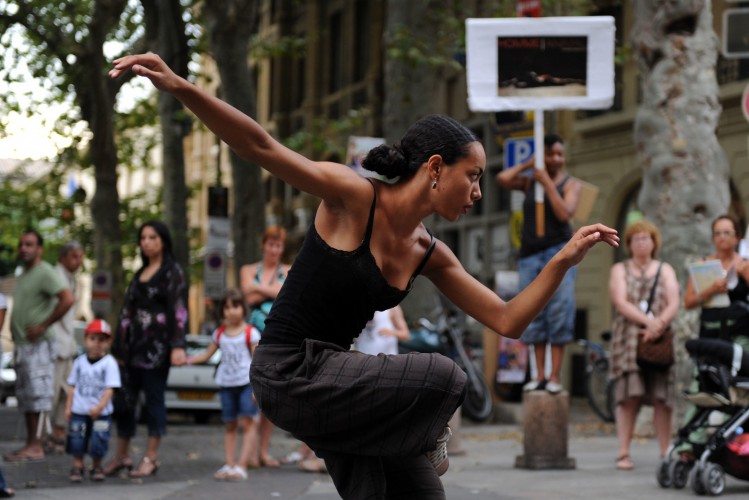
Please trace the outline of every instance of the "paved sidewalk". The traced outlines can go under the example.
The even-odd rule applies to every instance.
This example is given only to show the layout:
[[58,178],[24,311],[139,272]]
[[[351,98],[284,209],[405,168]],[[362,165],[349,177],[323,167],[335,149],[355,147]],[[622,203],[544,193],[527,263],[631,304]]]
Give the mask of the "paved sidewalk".
[[[617,471],[614,466],[617,444],[613,426],[600,423],[592,415],[582,401],[573,400],[570,425],[569,456],[575,459],[577,468],[570,470],[527,470],[514,468],[516,456],[523,454],[522,427],[517,424],[474,424],[464,421],[458,435],[463,453],[450,458],[450,470],[442,477],[448,499],[494,500],[537,499],[549,500],[604,499],[641,500],[655,498],[672,499],[697,496],[688,487],[684,490],[662,489],[656,484],[655,473],[658,463],[658,451],[655,439],[636,438],[632,447],[632,457],[636,464],[635,471]],[[254,500],[266,499],[333,500],[339,498],[328,475],[299,472],[293,464],[274,469],[251,470],[249,481],[238,483],[217,482],[210,477],[223,461],[223,437],[221,423],[214,419],[204,426],[170,417],[169,435],[164,439],[161,455],[162,466],[156,477],[140,480],[113,478],[99,484],[71,485],[66,478],[71,464],[68,456],[53,456],[38,464],[16,464],[0,463],[11,486],[15,488],[19,499],[93,500],[110,499],[176,500],[217,498]],[[0,407],[0,451],[4,453],[19,446],[23,437],[20,417],[16,409]],[[272,440],[272,453],[279,458],[296,449],[298,442],[278,430]],[[749,498],[749,483],[728,477],[724,498]],[[133,442],[136,459],[144,443],[143,429],[138,428],[139,436]]]

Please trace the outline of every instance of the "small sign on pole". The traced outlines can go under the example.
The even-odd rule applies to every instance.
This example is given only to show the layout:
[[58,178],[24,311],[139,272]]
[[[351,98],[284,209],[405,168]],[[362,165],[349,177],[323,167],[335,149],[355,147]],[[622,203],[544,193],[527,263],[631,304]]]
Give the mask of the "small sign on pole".
[[204,263],[204,295],[209,298],[216,299],[220,298],[226,287],[226,257],[224,252],[217,251],[206,252]]
[[534,137],[514,137],[512,138],[508,138],[503,141],[503,164],[504,168],[508,168],[524,162],[530,159],[534,153]]
[[91,309],[95,316],[100,318],[109,314],[112,307],[112,274],[108,271],[97,270],[92,273],[91,304]]

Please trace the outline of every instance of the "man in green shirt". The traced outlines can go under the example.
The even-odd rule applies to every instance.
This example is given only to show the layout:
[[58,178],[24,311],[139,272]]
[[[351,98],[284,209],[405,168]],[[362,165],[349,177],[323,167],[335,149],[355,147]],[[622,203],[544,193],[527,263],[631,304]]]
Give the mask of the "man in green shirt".
[[11,462],[41,461],[45,457],[42,445],[40,414],[51,410],[54,385],[54,363],[55,359],[54,336],[49,327],[63,316],[72,305],[74,300],[72,292],[63,283],[59,275],[51,265],[42,260],[43,248],[43,238],[36,231],[28,230],[21,235],[19,242],[19,257],[25,269],[17,280],[11,317],[11,329],[14,345],[14,359],[16,374],[16,394],[19,410],[24,413],[27,435],[25,447],[3,456],[5,460]]

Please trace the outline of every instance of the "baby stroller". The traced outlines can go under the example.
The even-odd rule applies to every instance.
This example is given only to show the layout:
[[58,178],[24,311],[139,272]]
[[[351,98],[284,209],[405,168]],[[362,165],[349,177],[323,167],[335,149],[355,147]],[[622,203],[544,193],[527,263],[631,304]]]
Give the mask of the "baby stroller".
[[[749,417],[749,352],[729,341],[718,339],[693,339],[686,342],[686,348],[695,362],[697,369],[698,392],[686,393],[687,398],[696,405],[696,413],[678,432],[657,472],[658,483],[663,487],[683,488],[688,481],[695,494],[719,496],[725,488],[725,473],[742,480],[749,480],[749,432],[744,433]],[[686,444],[690,445],[696,460],[690,461],[680,459],[678,450]],[[695,431],[704,431],[707,435],[706,441],[694,442]]]

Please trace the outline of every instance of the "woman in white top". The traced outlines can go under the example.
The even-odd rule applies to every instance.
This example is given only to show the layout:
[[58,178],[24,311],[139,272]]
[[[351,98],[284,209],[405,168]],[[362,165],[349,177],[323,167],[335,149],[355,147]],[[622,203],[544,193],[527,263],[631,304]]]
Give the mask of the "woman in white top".
[[410,335],[402,310],[399,306],[384,311],[376,311],[372,319],[367,324],[355,343],[355,347],[358,351],[375,355],[380,353],[387,354],[398,354],[398,341],[407,341]]

